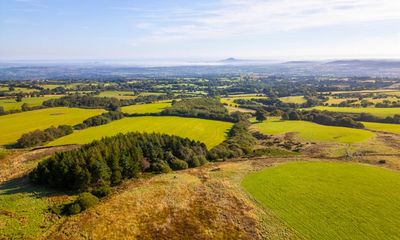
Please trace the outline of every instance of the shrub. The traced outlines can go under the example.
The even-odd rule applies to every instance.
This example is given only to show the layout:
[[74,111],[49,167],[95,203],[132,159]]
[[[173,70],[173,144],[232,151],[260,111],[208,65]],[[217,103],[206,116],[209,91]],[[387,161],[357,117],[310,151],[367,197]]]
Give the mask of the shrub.
[[99,187],[92,191],[92,194],[99,198],[104,197],[110,194],[111,191],[109,186],[102,186],[100,187]]
[[69,205],[68,209],[68,213],[71,215],[77,214],[81,212],[81,208],[79,204],[78,203],[74,203],[70,205]]
[[[90,193],[86,192],[81,194],[80,194],[76,202],[77,205],[78,203],[81,209],[81,210],[85,210],[93,206],[99,202],[99,199],[95,196]],[[73,205],[75,205],[74,203]]]
[[173,159],[175,160],[172,160],[170,164],[172,169],[175,170],[183,170],[188,168],[189,167],[188,163],[182,160],[177,159]]

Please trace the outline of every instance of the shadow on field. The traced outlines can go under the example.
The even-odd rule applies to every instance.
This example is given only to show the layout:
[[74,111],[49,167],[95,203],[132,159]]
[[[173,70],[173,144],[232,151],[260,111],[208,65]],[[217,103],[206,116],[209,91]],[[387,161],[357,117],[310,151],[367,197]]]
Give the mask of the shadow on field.
[[29,194],[38,198],[45,197],[56,196],[60,195],[64,195],[67,193],[63,192],[55,191],[55,190],[31,184],[27,176],[23,176],[23,177],[16,178],[11,180],[0,183],[0,195],[26,194]]

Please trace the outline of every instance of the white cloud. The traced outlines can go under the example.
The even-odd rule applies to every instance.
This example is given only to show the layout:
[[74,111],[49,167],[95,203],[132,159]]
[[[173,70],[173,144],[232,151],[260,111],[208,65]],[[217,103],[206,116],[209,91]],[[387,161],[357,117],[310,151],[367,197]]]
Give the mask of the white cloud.
[[400,1],[396,0],[275,0],[222,0],[217,4],[193,8],[146,10],[134,8],[129,9],[142,13],[141,18],[146,20],[146,24],[142,22],[139,26],[146,26],[149,34],[139,41],[147,42],[152,41],[156,42],[163,41],[212,39],[238,35],[249,35],[266,34],[276,32],[343,24],[394,19],[400,19]]

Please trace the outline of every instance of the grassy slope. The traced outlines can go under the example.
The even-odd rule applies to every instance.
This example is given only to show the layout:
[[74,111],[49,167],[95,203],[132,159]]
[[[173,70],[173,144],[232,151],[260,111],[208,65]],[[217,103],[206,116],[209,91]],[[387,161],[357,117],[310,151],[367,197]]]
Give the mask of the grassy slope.
[[3,106],[5,111],[16,110],[21,110],[21,106],[25,103],[29,104],[30,107],[36,106],[40,106],[45,101],[51,99],[59,98],[61,96],[46,96],[44,97],[37,97],[27,98],[23,98],[21,102],[16,102],[15,99],[0,99],[0,106]]
[[271,210],[283,220],[308,239],[398,239],[400,235],[400,215],[400,191],[399,187],[400,181],[400,173],[376,167],[344,163],[300,162],[285,164],[248,175],[242,182],[242,186],[264,207]]
[[342,107],[330,107],[322,106],[318,106],[311,109],[324,110],[335,112],[355,113],[361,113],[363,112],[372,114],[379,117],[383,117],[392,116],[396,114],[400,114],[400,108],[362,108]]
[[268,98],[264,96],[259,96],[252,94],[248,94],[250,95],[230,95],[230,96],[226,98],[222,98],[220,99],[221,103],[231,105],[235,107],[239,106],[235,103],[234,104],[234,100],[241,99],[247,100],[256,99],[264,99]]
[[400,124],[388,124],[384,123],[366,122],[362,122],[367,129],[375,130],[377,131],[390,132],[400,134]]
[[0,130],[1,134],[0,139],[0,145],[13,143],[23,134],[38,129],[44,129],[52,126],[56,126],[64,124],[69,125],[75,125],[90,117],[101,114],[105,110],[95,109],[88,109],[70,108],[58,107],[56,108],[50,108],[38,110],[0,116]]
[[289,132],[297,132],[299,137],[306,140],[313,141],[323,141],[345,143],[351,143],[360,142],[370,138],[375,135],[368,131],[364,130],[341,127],[337,127],[320,125],[315,123],[304,121],[285,121],[279,120],[275,118],[271,118],[264,122],[255,124],[252,126],[256,129],[266,134],[281,134]]
[[157,132],[176,135],[183,137],[187,137],[191,139],[198,140],[205,143],[209,149],[225,140],[226,132],[232,127],[233,123],[219,121],[191,118],[171,117],[136,117],[126,118],[104,125],[96,127],[92,127],[81,131],[76,131],[72,134],[56,140],[48,145],[79,144],[88,143],[96,139],[100,139],[105,136],[112,136],[118,133],[123,133],[135,131],[150,132]]
[[122,112],[131,114],[136,113],[155,113],[160,112],[166,108],[171,106],[171,102],[169,101],[163,101],[165,102],[160,102],[148,104],[140,104],[123,107],[121,109]]
[[15,180],[7,183],[0,184],[0,239],[32,239],[37,235],[47,228],[51,226],[52,221],[49,221],[52,215],[48,212],[49,204],[45,198],[41,195],[50,193],[42,188],[29,185],[18,180]]

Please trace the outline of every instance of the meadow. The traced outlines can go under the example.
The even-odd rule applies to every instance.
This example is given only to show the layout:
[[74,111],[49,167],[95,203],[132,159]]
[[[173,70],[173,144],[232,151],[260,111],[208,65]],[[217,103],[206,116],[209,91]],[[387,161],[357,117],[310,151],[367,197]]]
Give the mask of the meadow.
[[30,107],[41,106],[44,101],[61,97],[61,95],[47,95],[49,96],[39,97],[28,97],[22,98],[22,102],[18,102],[14,99],[0,99],[0,106],[2,106],[3,107],[5,111],[16,110],[21,110],[21,106],[25,103],[29,105]]
[[252,127],[257,130],[265,134],[282,134],[292,132],[298,133],[298,137],[305,140],[312,141],[330,142],[347,143],[352,143],[361,142],[366,140],[374,136],[373,133],[365,130],[341,127],[327,126],[305,121],[288,121],[280,120],[277,118],[271,118],[261,123],[255,123]]
[[258,96],[255,94],[246,94],[242,95],[229,95],[229,97],[224,97],[220,99],[221,103],[229,105],[229,106],[238,107],[238,104],[234,103],[235,100],[240,99],[248,100],[255,99],[265,99],[268,97],[262,96]]
[[139,104],[127,106],[121,108],[121,111],[125,113],[132,114],[152,113],[156,113],[160,112],[166,108],[171,106],[171,101],[161,101],[163,102],[159,102],[147,104]]
[[389,132],[397,134],[400,134],[400,124],[388,124],[384,123],[368,122],[362,122],[364,125],[366,129],[370,129],[372,130],[385,132]]
[[226,122],[202,119],[165,116],[159,117],[147,116],[145,117],[128,117],[120,120],[114,121],[108,124],[95,127],[88,128],[80,131],[76,131],[72,134],[58,139],[48,144],[50,146],[70,144],[84,144],[106,136],[112,136],[117,134],[137,131],[142,132],[157,132],[185,137],[205,143],[209,149],[217,145],[226,139],[227,132],[233,125],[232,123]]
[[377,239],[375,240],[398,239],[400,235],[400,217],[399,219],[400,209],[399,203],[400,199],[400,173],[391,170],[359,164],[332,162],[293,162],[275,166],[247,175],[242,182],[243,188],[254,197],[261,206],[273,213],[306,239]]
[[343,107],[333,107],[321,106],[317,106],[309,109],[316,109],[322,111],[340,112],[347,113],[368,113],[379,117],[383,117],[392,116],[396,114],[400,114],[400,108],[363,108]]
[[292,103],[301,104],[306,102],[305,98],[302,96],[287,96],[289,97],[284,97],[278,98],[283,102],[288,103]]
[[88,109],[72,108],[59,107],[55,108],[49,108],[31,111],[0,116],[0,130],[1,134],[0,139],[0,145],[11,144],[15,142],[22,134],[39,129],[44,129],[53,126],[64,125],[74,125],[82,122],[86,119],[93,116],[99,115],[106,111],[99,109]]
[[105,91],[103,92],[102,92],[97,96],[102,97],[112,97],[120,99],[135,99],[137,96],[132,95],[135,93],[132,91]]

